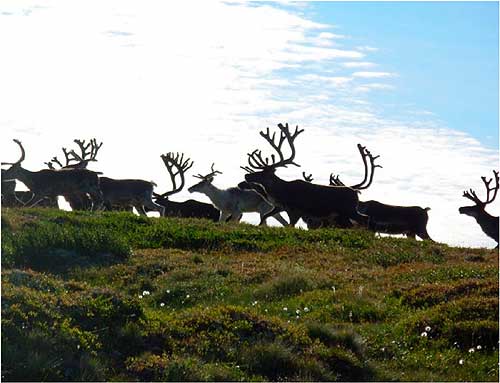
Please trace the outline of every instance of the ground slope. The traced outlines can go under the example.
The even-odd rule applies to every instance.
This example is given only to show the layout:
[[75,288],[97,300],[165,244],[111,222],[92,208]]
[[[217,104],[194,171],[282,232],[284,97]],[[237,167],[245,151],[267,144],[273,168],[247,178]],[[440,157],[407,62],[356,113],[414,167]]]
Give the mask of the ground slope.
[[308,231],[286,228],[261,228],[248,225],[218,224],[202,220],[141,218],[127,213],[80,213],[43,209],[2,209],[2,376],[4,380],[192,380],[338,380],[342,381],[381,380],[497,381],[498,373],[498,253],[494,250],[453,248],[438,244],[391,238],[376,238],[367,231],[329,230]]

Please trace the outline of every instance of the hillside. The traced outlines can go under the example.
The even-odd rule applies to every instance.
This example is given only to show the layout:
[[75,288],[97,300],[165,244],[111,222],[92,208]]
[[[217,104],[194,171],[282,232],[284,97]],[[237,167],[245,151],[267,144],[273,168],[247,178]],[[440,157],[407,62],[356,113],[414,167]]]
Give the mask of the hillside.
[[337,380],[341,381],[380,380],[498,381],[498,253],[494,250],[454,248],[439,244],[392,238],[376,238],[370,232],[342,230],[304,230],[285,228],[263,228],[242,224],[220,224],[199,220],[143,218],[126,213],[67,212],[45,209],[2,209],[2,380],[142,380]]

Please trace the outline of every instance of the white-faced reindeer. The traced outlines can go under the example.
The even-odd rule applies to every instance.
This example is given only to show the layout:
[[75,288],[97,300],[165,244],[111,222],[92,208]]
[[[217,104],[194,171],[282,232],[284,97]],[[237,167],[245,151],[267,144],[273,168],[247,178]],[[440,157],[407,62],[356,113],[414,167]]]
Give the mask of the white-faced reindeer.
[[[214,221],[218,221],[221,213],[211,204],[201,202],[191,199],[181,202],[172,201],[168,198],[172,195],[181,191],[185,184],[185,173],[192,167],[193,163],[189,158],[184,159],[184,154],[175,154],[171,152],[160,156],[170,176],[173,189],[162,194],[153,193],[156,203],[165,208],[165,216],[173,217],[196,218],[205,218]],[[176,177],[179,177],[179,185],[177,185]]]
[[14,142],[21,148],[21,157],[17,162],[13,163],[2,162],[2,165],[12,165],[9,169],[2,171],[3,180],[15,179],[19,180],[25,184],[31,192],[33,196],[25,203],[31,207],[36,205],[48,197],[54,198],[60,195],[67,195],[75,193],[88,193],[92,200],[93,208],[101,207],[102,199],[102,194],[99,188],[99,182],[98,173],[85,169],[69,169],[62,171],[47,169],[33,172],[23,168],[21,165],[25,158],[25,151],[20,141],[14,138]]
[[[486,199],[484,202],[480,200],[472,189],[469,191],[464,191],[463,197],[467,198],[474,202],[475,206],[465,206],[459,208],[459,213],[474,217],[484,233],[497,242],[496,248],[498,249],[499,237],[499,218],[491,215],[484,210],[486,206],[494,201],[500,186],[499,183],[499,171],[493,171],[495,179],[495,187],[490,189],[490,184],[493,179],[486,180],[486,177],[481,177],[486,188]],[[493,191],[493,195],[489,194]]]
[[259,213],[261,218],[260,225],[265,225],[267,217],[272,216],[278,220],[283,226],[288,225],[288,222],[280,215],[276,213],[267,216],[267,214],[275,208],[258,193],[252,190],[245,190],[235,187],[224,189],[220,189],[212,184],[214,177],[218,174],[222,174],[220,171],[214,170],[214,165],[212,163],[211,172],[206,175],[199,175],[193,176],[202,180],[188,189],[189,193],[198,192],[206,194],[215,207],[220,210],[219,222],[224,222],[228,220],[239,222],[243,213],[251,212],[255,212]]
[[[271,136],[268,127],[266,133],[260,131],[260,134],[278,154],[279,160],[272,153],[270,162],[268,156],[264,159],[260,150],[256,150],[248,154],[248,166],[242,168],[249,173],[244,176],[247,182],[260,184],[264,189],[270,201],[275,207],[271,212],[266,214],[264,218],[282,211],[286,211],[290,218],[290,225],[294,226],[300,217],[327,218],[339,216],[343,219],[350,219],[364,225],[368,225],[368,216],[359,213],[357,209],[358,201],[357,191],[351,188],[343,186],[332,186],[318,185],[300,180],[286,181],[275,175],[275,170],[280,167],[285,167],[289,165],[300,166],[294,162],[295,154],[294,140],[304,130],[295,129],[294,133],[289,132],[288,124],[284,125],[280,123],[278,127],[280,131],[279,142],[275,141],[275,133]],[[284,157],[282,145],[286,141],[292,152],[288,158]]]
[[[427,231],[428,215],[429,208],[422,208],[418,206],[400,206],[384,204],[373,200],[368,201],[360,201],[358,205],[358,211],[369,216],[369,229],[378,232],[389,234],[403,234],[414,239],[418,235],[420,238],[432,241]],[[330,176],[330,185],[343,186],[344,184],[340,179],[338,175],[334,177],[332,173]],[[351,187],[357,189],[358,184]]]

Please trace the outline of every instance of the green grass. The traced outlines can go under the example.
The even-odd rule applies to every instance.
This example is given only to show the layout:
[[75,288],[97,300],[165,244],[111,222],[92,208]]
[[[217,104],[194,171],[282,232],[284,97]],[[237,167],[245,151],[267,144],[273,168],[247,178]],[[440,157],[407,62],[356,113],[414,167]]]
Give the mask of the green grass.
[[264,380],[349,381],[403,380],[474,381],[498,381],[498,252],[490,250],[453,248],[443,245],[406,239],[378,238],[365,231],[324,229],[315,231],[285,228],[264,228],[241,224],[218,224],[203,220],[142,218],[126,213],[65,212],[47,209],[2,209],[2,376],[4,380],[113,381],[260,381]]

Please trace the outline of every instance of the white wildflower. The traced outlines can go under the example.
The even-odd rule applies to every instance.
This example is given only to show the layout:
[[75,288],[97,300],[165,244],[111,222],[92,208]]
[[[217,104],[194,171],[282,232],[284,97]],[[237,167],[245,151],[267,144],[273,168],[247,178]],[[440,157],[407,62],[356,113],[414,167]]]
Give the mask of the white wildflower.
[[160,305],[160,307],[164,307],[165,305],[165,303],[161,302]]
[[476,350],[481,350],[482,348],[481,344],[480,346],[479,344],[476,348],[478,349]]
[[144,290],[142,294],[143,296],[150,295],[150,292],[146,290]]
[[288,311],[288,308],[287,307],[283,307],[283,311]]
[[425,329],[426,332],[430,332],[431,331],[431,327],[430,326],[426,326]]
[[474,353],[475,351],[475,349],[473,348],[471,348],[467,351],[470,353]]
[[464,364],[464,360],[462,359],[460,359],[459,362],[460,365],[463,365]]
[[427,335],[427,332],[422,332],[421,335],[421,337],[427,337],[428,333]]
[[304,307],[304,312],[309,312],[310,311],[308,307]]

